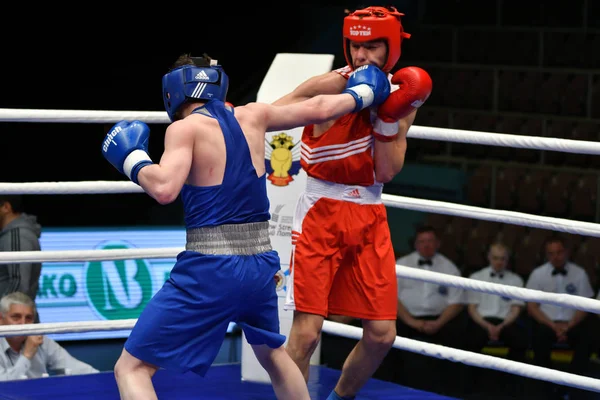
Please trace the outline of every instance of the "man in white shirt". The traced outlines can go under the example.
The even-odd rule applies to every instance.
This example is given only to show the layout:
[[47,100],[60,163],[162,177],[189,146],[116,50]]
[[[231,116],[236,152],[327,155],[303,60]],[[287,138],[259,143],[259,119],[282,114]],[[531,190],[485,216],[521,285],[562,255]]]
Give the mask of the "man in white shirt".
[[[587,312],[566,307],[529,302],[526,307],[533,320],[532,339],[532,346],[534,353],[534,360],[539,366],[551,367],[551,349],[557,343],[568,343],[574,352],[569,371],[581,375],[586,374],[589,366],[589,360],[592,350],[591,320]],[[563,293],[591,298],[595,295],[586,272],[582,267],[568,261],[568,254],[564,240],[557,236],[553,236],[546,240],[545,247],[547,262],[533,270],[527,282],[526,288],[555,293]]]
[[[438,342],[449,345],[463,334],[464,324],[454,324],[455,318],[463,311],[466,300],[464,290],[459,288],[443,286],[438,284],[410,279],[398,278],[398,308],[397,331],[399,336],[421,336],[430,337],[432,342]],[[397,264],[451,275],[460,276],[460,271],[452,261],[438,252],[440,242],[434,229],[425,225],[417,230],[415,241],[415,251],[397,260]]]
[[[479,352],[488,342],[501,342],[509,348],[508,358],[520,362],[524,361],[528,343],[528,335],[522,324],[516,323],[524,307],[524,301],[476,291],[468,291],[468,313],[470,317],[470,324],[468,332],[469,346],[472,351]],[[490,247],[488,253],[489,265],[471,274],[470,278],[482,281],[520,287],[524,286],[523,279],[515,273],[507,269],[510,253],[508,247],[501,243],[493,243]]]
[[[44,377],[52,371],[64,374],[87,374],[100,372],[97,369],[72,357],[68,352],[52,339],[38,335],[30,336],[12,336],[0,338],[0,381]],[[0,301],[1,324],[6,325],[31,324],[34,320],[36,312],[34,303],[30,297],[20,292],[14,292],[4,296]]]
[[[416,280],[403,278],[398,278],[398,317],[396,323],[398,336],[417,339],[456,348],[464,348],[464,341],[467,319],[465,309],[466,297],[463,289]],[[456,265],[446,257],[438,252],[440,241],[434,228],[430,226],[423,226],[417,229],[414,243],[415,251],[397,260],[397,265],[405,266],[458,276],[462,275]],[[447,373],[439,372],[428,374],[421,371],[416,376],[411,378],[410,386],[417,387],[430,388],[435,385],[434,380],[438,378],[445,380],[437,384],[447,387],[446,393],[450,394],[462,384],[462,371],[462,366],[457,363],[447,364],[443,363],[438,366],[451,368]],[[402,362],[401,358],[408,356],[392,348],[387,365],[396,365],[397,370]],[[409,371],[403,370],[396,373],[403,374]],[[423,378],[425,382],[418,381]]]

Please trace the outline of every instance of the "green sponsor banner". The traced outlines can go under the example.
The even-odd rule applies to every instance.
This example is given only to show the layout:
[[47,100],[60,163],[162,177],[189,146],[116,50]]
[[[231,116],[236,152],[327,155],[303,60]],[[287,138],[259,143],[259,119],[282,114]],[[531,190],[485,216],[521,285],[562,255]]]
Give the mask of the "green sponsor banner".
[[[81,307],[86,307],[96,315],[92,319],[112,320],[137,318],[148,302],[169,277],[174,261],[137,259],[133,260],[96,261],[73,263],[47,263],[43,265],[36,302],[41,312],[49,312],[48,308]],[[125,249],[133,247],[125,242],[107,242],[97,249]],[[76,320],[90,320],[89,316],[85,319]]]

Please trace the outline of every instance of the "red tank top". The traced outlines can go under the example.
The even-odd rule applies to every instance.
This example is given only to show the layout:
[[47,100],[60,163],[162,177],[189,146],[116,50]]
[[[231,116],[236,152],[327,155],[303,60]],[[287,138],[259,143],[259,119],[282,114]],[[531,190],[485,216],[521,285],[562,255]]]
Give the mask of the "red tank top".
[[318,137],[313,137],[314,125],[309,125],[304,128],[302,136],[301,153],[301,166],[309,176],[326,181],[343,184],[352,185],[369,186],[375,183],[372,127],[369,108],[357,113],[353,113],[342,116],[324,133]]

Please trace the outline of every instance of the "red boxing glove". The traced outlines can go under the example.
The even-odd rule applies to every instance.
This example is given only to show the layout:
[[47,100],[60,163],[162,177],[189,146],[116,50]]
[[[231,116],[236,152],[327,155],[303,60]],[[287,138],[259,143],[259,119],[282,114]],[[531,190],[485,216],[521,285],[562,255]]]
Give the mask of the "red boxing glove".
[[399,88],[391,93],[384,103],[379,106],[377,114],[377,118],[374,124],[374,136],[377,140],[389,142],[395,140],[398,134],[398,121],[411,113],[422,105],[428,98],[432,89],[432,80],[428,73],[424,70],[418,67],[412,67],[401,68],[393,76],[391,80],[392,84],[399,85]]

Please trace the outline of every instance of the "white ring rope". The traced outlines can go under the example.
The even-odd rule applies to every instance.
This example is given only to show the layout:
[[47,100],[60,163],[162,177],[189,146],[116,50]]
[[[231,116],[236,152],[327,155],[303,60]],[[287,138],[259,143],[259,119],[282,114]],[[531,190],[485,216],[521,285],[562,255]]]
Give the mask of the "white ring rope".
[[[583,389],[600,392],[600,380],[486,355],[404,338],[398,336],[393,344],[396,348],[465,364],[507,372],[517,375]],[[513,224],[591,236],[600,236],[600,224],[590,223],[501,210],[494,210],[450,203],[383,194],[382,199],[385,205],[425,212],[432,212]],[[600,155],[600,143],[596,142],[462,130],[416,126],[411,126],[407,136],[411,138],[575,153]],[[553,293],[481,281],[397,265],[396,270],[397,276],[504,296],[517,299],[559,305],[600,314],[600,301],[567,294]],[[31,122],[103,123],[137,119],[149,123],[170,123],[166,112],[0,109],[0,121]],[[152,249],[122,249],[77,251],[5,252],[0,254],[0,264],[20,262],[117,260],[141,258],[174,258],[183,248],[156,248]],[[0,183],[0,194],[88,194],[111,193],[142,193],[142,188],[128,181],[88,181],[84,182],[56,182]],[[136,319],[113,321],[92,321],[0,326],[0,337],[5,336],[132,329]],[[322,331],[358,340],[362,337],[362,329],[325,320]]]
[[[385,205],[392,207],[424,212],[430,212],[525,226],[582,235],[600,237],[600,224],[566,219],[557,218],[504,210],[497,210],[446,202],[391,195],[382,193],[382,200]],[[41,182],[19,183],[0,183],[0,194],[89,194],[112,193],[144,193],[143,188],[129,181],[83,181],[81,182]]]
[[[503,296],[530,302],[533,301],[577,309],[600,314],[600,300],[562,293],[552,293],[536,290],[482,281],[404,266],[396,264],[396,274],[400,277],[455,287]],[[35,262],[76,262],[114,260],[122,260],[142,258],[146,259],[175,258],[184,248],[171,248],[125,249],[81,250],[55,251],[24,251],[0,252],[0,264]]]
[[22,251],[0,252],[0,264],[43,262],[74,262],[95,261],[118,260],[126,260],[142,258],[146,259],[167,258],[176,258],[174,257],[185,248],[146,248],[142,249],[111,249],[77,250],[35,251]]
[[121,319],[123,320],[103,321],[91,321],[69,322],[42,323],[15,325],[0,325],[0,337],[5,337],[31,335],[39,335],[65,333],[69,333],[74,332],[78,333],[102,331],[131,330],[138,319]]
[[384,194],[382,194],[382,200],[385,205],[397,208],[401,208],[418,211],[436,213],[511,224],[576,234],[591,236],[600,237],[600,224],[559,218],[540,216],[532,214],[502,210],[497,210],[446,202],[437,201]]
[[400,265],[396,265],[396,273],[399,277],[444,285],[486,293],[499,295],[505,297],[522,300],[526,302],[536,302],[549,304],[591,312],[596,314],[600,314],[600,300],[564,293],[554,293],[531,289],[483,281],[431,271]]
[[4,182],[0,184],[0,194],[12,195],[21,194],[27,195],[32,194],[46,195],[51,194],[111,194],[134,193],[144,193],[144,190],[136,184],[130,181],[81,181],[77,182],[35,182],[13,183]]
[[422,126],[410,126],[407,137],[414,138],[484,145],[554,151],[581,154],[585,154],[600,155],[600,142],[554,138],[549,138],[534,136],[467,130],[463,130]]
[[[600,392],[600,380],[547,368],[540,367],[497,357],[466,351],[397,336],[394,343],[393,347],[415,353],[484,368],[492,369],[526,377],[593,391]],[[128,330],[133,328],[137,319],[126,319],[114,321],[95,321],[48,323],[0,326],[0,337],[78,332]],[[356,327],[331,321],[323,321],[323,332],[358,340],[362,337],[363,329]]]
[[[493,356],[466,351],[397,336],[393,346],[395,348],[455,362],[460,362],[464,364],[507,372],[517,375],[597,392],[600,392],[600,380],[548,368],[541,367]],[[362,328],[352,326],[331,321],[324,321],[323,330],[325,332],[358,340],[362,337]]]
[[[522,148],[584,154],[600,155],[600,143],[591,141],[574,140],[523,135],[443,128],[412,125],[406,135],[411,138],[496,146]],[[103,123],[118,122],[122,120],[139,120],[149,123],[170,123],[167,113],[160,111],[119,111],[85,110],[35,109],[18,109],[0,108],[0,121],[9,122],[74,123]]]
[[14,109],[0,108],[0,121],[9,122],[55,123],[115,123],[124,120],[140,120],[149,123],[170,123],[167,112],[147,111],[117,111],[95,110],[71,110],[49,109]]

